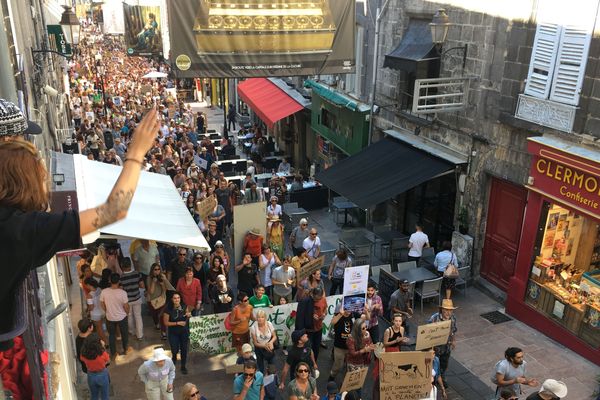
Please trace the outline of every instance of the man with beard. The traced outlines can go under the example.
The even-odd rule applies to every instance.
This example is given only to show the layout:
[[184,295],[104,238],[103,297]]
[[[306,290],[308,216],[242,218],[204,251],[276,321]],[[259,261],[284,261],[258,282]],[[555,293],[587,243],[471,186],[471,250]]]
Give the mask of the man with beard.
[[413,299],[412,293],[410,291],[410,282],[406,279],[401,279],[399,282],[399,288],[393,292],[390,298],[389,304],[390,316],[399,313],[403,315],[403,326],[405,330],[405,334],[408,335],[409,330],[407,320],[412,317],[413,313],[412,303]]
[[378,317],[382,315],[383,311],[383,307],[381,298],[376,293],[377,288],[375,283],[369,282],[367,290],[367,294],[365,306],[365,314],[368,319],[368,330],[371,337],[374,343],[379,342],[379,332]]
[[451,324],[450,333],[446,344],[435,347],[435,354],[439,357],[440,363],[440,374],[444,383],[444,387],[448,387],[445,380],[445,373],[448,365],[451,352],[455,347],[455,340],[457,329],[456,318],[453,311],[457,308],[453,306],[452,300],[448,299],[443,299],[438,312],[432,315],[428,321],[428,323],[432,323],[450,320]]
[[495,371],[491,381],[497,385],[497,393],[503,389],[508,388],[513,390],[518,395],[522,394],[521,385],[522,384],[534,387],[540,383],[535,379],[526,377],[526,363],[522,349],[515,347],[509,347],[505,352],[505,359],[498,362],[495,366]]

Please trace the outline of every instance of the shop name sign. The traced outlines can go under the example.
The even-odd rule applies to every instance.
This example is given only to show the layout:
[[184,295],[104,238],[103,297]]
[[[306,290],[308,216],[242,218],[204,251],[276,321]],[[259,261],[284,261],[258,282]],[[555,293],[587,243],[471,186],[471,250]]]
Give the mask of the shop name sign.
[[598,169],[591,164],[586,169],[586,165],[579,161],[575,160],[580,168],[576,168],[565,163],[542,157],[535,157],[532,165],[531,174],[534,180],[533,186],[548,194],[558,198],[579,208],[592,212],[596,214],[600,213],[600,176],[590,172]]
[[47,25],[47,32],[48,30],[50,44],[52,49],[68,57],[72,56],[72,50],[71,45],[67,42],[61,25]]

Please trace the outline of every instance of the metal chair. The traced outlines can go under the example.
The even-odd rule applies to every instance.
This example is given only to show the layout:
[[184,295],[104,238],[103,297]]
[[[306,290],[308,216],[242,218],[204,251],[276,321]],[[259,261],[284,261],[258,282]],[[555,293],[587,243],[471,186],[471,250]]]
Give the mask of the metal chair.
[[422,250],[422,255],[419,261],[419,267],[423,267],[432,266],[434,265],[435,257],[435,249],[432,247],[427,247]]
[[356,246],[356,247],[352,249],[354,256],[353,265],[357,266],[362,265],[366,265],[370,264],[371,256],[371,246],[369,245]]
[[402,262],[397,264],[397,272],[402,272],[416,268],[417,268],[417,263],[414,261],[409,261],[407,262]]
[[470,278],[470,272],[471,266],[464,266],[466,267],[462,267],[458,268],[459,276],[455,281],[455,285],[456,287],[460,286],[464,286],[464,295],[466,298],[467,292],[467,283]]
[[[392,239],[390,246],[391,265],[393,265],[395,261],[403,262],[408,261],[408,240],[407,236],[406,238],[396,238]],[[402,258],[407,257],[404,259]]]
[[421,315],[423,312],[423,299],[437,298],[439,303],[441,296],[441,291],[442,277],[438,278],[424,281],[422,287],[415,289],[415,296],[419,296],[421,300]]
[[391,273],[391,265],[389,264],[383,264],[385,265],[372,266],[370,271],[371,273],[371,278],[374,282],[379,283],[379,278],[380,272],[381,270],[385,270],[387,272]]

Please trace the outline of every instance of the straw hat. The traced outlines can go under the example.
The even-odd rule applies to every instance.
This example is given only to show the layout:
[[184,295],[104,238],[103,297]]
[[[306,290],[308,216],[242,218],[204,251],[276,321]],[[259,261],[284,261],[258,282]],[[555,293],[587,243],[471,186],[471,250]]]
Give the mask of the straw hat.
[[249,233],[257,236],[260,236],[261,234],[258,228],[253,228],[251,229],[250,229]]
[[453,303],[451,299],[443,299],[440,308],[445,309],[454,310],[458,308],[453,306]]
[[279,222],[282,220],[277,216],[273,216],[269,219],[270,221],[271,222]]

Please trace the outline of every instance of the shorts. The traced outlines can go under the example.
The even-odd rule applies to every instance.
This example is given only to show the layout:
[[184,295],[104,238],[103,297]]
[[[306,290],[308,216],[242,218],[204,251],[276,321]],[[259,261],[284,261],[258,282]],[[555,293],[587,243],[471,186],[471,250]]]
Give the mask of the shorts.
[[250,335],[249,331],[242,334],[240,334],[232,333],[232,346],[237,349],[241,350],[242,345],[246,343],[250,343]]

